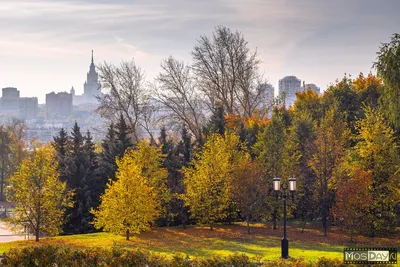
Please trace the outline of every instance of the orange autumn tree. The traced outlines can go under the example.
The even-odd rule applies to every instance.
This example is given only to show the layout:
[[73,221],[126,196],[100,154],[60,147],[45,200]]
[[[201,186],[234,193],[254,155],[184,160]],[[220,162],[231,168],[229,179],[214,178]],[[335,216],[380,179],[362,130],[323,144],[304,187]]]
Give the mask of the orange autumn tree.
[[245,116],[241,116],[233,114],[228,114],[224,116],[225,124],[226,128],[236,130],[240,128],[241,126],[245,128],[251,129],[259,127],[261,127],[267,124],[269,120],[266,116],[261,115],[260,113],[256,111],[257,112],[253,112],[252,116],[249,117]]
[[253,147],[256,142],[259,131],[264,128],[264,126],[268,124],[269,121],[265,113],[264,115],[257,111],[254,111],[250,117],[231,114],[227,114],[224,118],[226,130],[227,129],[237,133],[240,137],[240,140],[245,141],[248,151],[254,157]]
[[336,217],[344,223],[350,234],[350,242],[353,242],[353,235],[356,231],[356,229],[362,229],[364,225],[363,217],[368,216],[368,209],[371,203],[372,199],[369,193],[369,188],[372,183],[372,177],[368,172],[358,169],[352,170],[351,178],[340,185],[336,194],[337,201],[334,207],[334,213]]
[[309,88],[306,91],[302,92],[296,92],[296,100],[294,103],[292,110],[295,116],[304,113],[311,115],[312,119],[317,120],[315,119],[320,119],[323,115],[322,96],[318,94],[314,91]]
[[360,99],[360,103],[364,103],[364,104],[375,108],[378,106],[378,102],[381,92],[383,89],[383,85],[381,80],[377,77],[370,73],[365,77],[363,73],[360,73],[357,79],[353,80],[352,85],[355,90],[359,95]]

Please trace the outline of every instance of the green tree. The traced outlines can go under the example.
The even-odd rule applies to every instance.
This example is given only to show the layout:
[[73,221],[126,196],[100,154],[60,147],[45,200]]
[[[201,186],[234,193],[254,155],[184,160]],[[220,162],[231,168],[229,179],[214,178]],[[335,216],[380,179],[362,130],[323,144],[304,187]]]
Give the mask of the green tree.
[[348,127],[344,120],[338,112],[335,107],[331,107],[325,114],[316,129],[316,138],[314,142],[315,148],[315,152],[309,163],[311,167],[314,171],[316,176],[316,183],[314,196],[318,202],[319,213],[322,219],[322,224],[325,237],[327,234],[328,222],[328,218],[331,214],[331,209],[334,202],[336,183],[335,178],[337,178],[336,173],[337,167],[342,163],[347,147],[347,142],[349,135]]
[[192,158],[193,151],[193,147],[191,139],[191,136],[187,129],[185,125],[183,125],[181,133],[181,140],[178,145],[178,150],[181,155],[183,159],[183,164],[186,168],[188,166]]
[[179,196],[184,193],[183,179],[183,175],[181,171],[184,162],[183,155],[180,155],[180,146],[173,141],[173,139],[169,139],[166,131],[165,126],[161,128],[159,140],[161,147],[161,152],[165,157],[163,163],[163,167],[167,169],[168,173],[167,186],[171,194],[171,199],[166,208],[167,212],[166,216],[167,226],[172,222],[173,225],[177,225],[182,224],[184,228],[188,217],[183,201]]
[[366,108],[365,113],[365,118],[357,122],[357,128],[359,132],[357,136],[358,142],[354,149],[351,161],[352,166],[365,172],[372,177],[372,183],[369,187],[369,194],[371,197],[371,202],[367,213],[363,220],[364,224],[368,226],[371,236],[378,232],[379,233],[386,234],[394,230],[396,226],[396,214],[395,210],[396,206],[400,201],[400,193],[398,189],[400,182],[400,161],[398,153],[398,148],[394,136],[394,131],[385,121],[382,115],[378,112],[370,108]]
[[69,145],[66,162],[68,163],[66,183],[67,182],[68,189],[76,191],[73,198],[74,204],[71,208],[67,209],[66,216],[66,222],[63,229],[65,233],[83,233],[92,232],[95,230],[92,224],[89,223],[92,221],[92,215],[89,210],[97,205],[100,191],[99,178],[96,171],[97,167],[97,157],[90,133],[88,133],[85,137],[81,134],[79,125],[75,122],[69,139]]
[[4,201],[4,190],[6,181],[10,174],[11,164],[11,148],[12,140],[9,132],[5,127],[1,126],[0,127],[0,201]]
[[55,148],[57,160],[58,160],[58,169],[60,174],[60,178],[63,182],[67,180],[67,175],[68,161],[67,163],[69,152],[69,140],[67,132],[62,128],[59,133],[59,135],[54,137],[53,146]]
[[162,212],[162,204],[165,199],[166,189],[165,183],[167,172],[161,165],[162,155],[160,149],[150,146],[146,141],[141,141],[135,150],[128,149],[123,158],[117,160],[118,168],[115,181],[110,179],[105,192],[101,197],[101,203],[97,210],[91,210],[95,217],[94,224],[96,228],[119,234],[126,233],[126,239],[129,240],[131,233],[139,233],[148,230],[150,226]]
[[208,124],[208,126],[209,132],[213,133],[217,133],[221,135],[224,135],[225,129],[225,118],[224,120],[225,113],[224,109],[222,105],[219,105],[214,108],[213,113]]
[[[272,191],[272,179],[275,177],[279,177],[283,175],[284,157],[283,158],[286,139],[286,124],[283,116],[281,112],[277,110],[275,110],[269,123],[265,127],[263,131],[261,131],[257,137],[257,141],[254,147],[254,151],[265,170],[266,174],[266,178],[270,188],[269,190]],[[271,193],[268,201],[273,221],[273,228],[277,230],[277,221],[279,214],[280,204]]]
[[308,220],[315,218],[316,203],[314,199],[314,189],[316,177],[313,169],[309,166],[309,162],[314,154],[315,148],[314,143],[315,137],[314,120],[307,110],[296,111],[291,125],[288,130],[288,134],[283,155],[284,159],[283,173],[288,177],[293,176],[297,178],[297,184],[296,198],[295,200],[296,206],[293,212],[295,217],[300,219],[304,222],[303,229]]
[[342,80],[336,82],[336,84],[330,86],[325,92],[323,101],[322,116],[324,116],[326,111],[330,107],[335,106],[338,114],[343,114],[344,119],[352,133],[354,134],[356,133],[355,124],[356,120],[360,117],[362,111],[361,108],[360,96],[355,89],[353,85],[353,81],[349,76],[345,75]]
[[36,241],[39,241],[40,234],[49,235],[56,235],[60,232],[64,217],[65,208],[70,206],[70,202],[72,193],[67,190],[66,183],[60,181],[57,169],[57,161],[55,158],[55,153],[53,148],[48,146],[35,150],[32,157],[24,160],[16,173],[10,180],[11,189],[8,193],[8,200],[15,203],[14,215],[10,217],[8,222],[12,225],[14,230],[20,229],[27,225],[29,230],[35,233]]
[[375,62],[373,66],[376,68],[378,77],[381,78],[384,84],[384,88],[382,92],[381,101],[383,108],[384,113],[398,133],[400,132],[400,70],[399,66],[400,62],[400,34],[395,33],[391,38],[391,41],[388,43],[383,43],[380,47],[380,49],[377,53],[377,62]]
[[99,157],[99,167],[97,171],[99,176],[100,182],[103,187],[103,192],[107,183],[108,179],[115,179],[115,173],[117,169],[116,159],[119,155],[117,147],[117,134],[114,127],[114,123],[111,123],[108,128],[107,134],[101,145],[102,148]]
[[230,191],[232,184],[231,180],[233,171],[238,164],[249,157],[240,141],[238,135],[227,133],[223,136],[216,134],[212,134],[204,145],[202,151],[197,153],[191,166],[184,169],[185,201],[185,205],[188,206],[192,217],[196,219],[201,223],[210,225],[211,231],[215,222],[226,217],[228,208],[231,202]]
[[232,183],[231,198],[237,205],[242,215],[244,215],[247,225],[247,230],[250,235],[250,220],[258,219],[265,213],[264,211],[268,190],[268,186],[263,169],[258,162],[249,158],[249,159],[238,164],[232,176]]
[[132,147],[133,145],[129,136],[130,134],[130,130],[126,123],[126,122],[122,114],[121,113],[119,122],[116,125],[116,146],[118,153],[118,157],[123,157],[125,152],[128,148]]

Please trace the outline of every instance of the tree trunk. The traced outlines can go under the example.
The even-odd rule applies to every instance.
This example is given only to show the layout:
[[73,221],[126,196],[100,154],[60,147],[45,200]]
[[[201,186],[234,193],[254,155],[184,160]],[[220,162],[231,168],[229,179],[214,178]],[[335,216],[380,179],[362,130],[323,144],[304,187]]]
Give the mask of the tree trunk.
[[210,223],[210,230],[213,231],[213,225],[214,224]]
[[322,220],[322,221],[324,233],[324,237],[328,236],[327,235],[327,218],[328,214],[327,209],[326,197],[325,195],[323,202]]
[[247,213],[246,217],[247,225],[247,233],[250,234],[250,227],[249,220],[249,216]]
[[126,231],[126,240],[128,240],[129,242],[130,238],[130,232],[128,228]]
[[304,219],[301,233],[304,233],[304,231],[307,221],[305,220]]
[[39,232],[39,227],[37,227],[37,229],[35,231],[35,241],[38,242],[39,242],[39,236],[40,230]]
[[[4,187],[4,173],[2,169],[1,174],[1,185],[0,185],[1,187],[0,192],[1,190],[0,195],[0,201],[4,201],[3,197]],[[3,165],[4,167],[4,162]]]

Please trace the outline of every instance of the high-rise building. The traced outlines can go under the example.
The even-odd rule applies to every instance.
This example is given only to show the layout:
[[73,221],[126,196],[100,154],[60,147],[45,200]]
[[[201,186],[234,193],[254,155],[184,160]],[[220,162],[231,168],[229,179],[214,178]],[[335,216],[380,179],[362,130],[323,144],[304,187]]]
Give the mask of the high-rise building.
[[13,87],[7,87],[2,89],[2,97],[5,98],[11,99],[12,98],[18,98],[20,97],[20,93],[18,89]]
[[93,53],[93,49],[92,51],[91,63],[90,65],[86,80],[84,84],[84,91],[83,95],[77,95],[75,94],[75,90],[72,86],[71,92],[73,99],[73,104],[75,105],[86,104],[96,104],[99,102],[98,101],[96,97],[102,95],[101,90],[101,86],[99,82],[99,78],[95,68]]
[[37,117],[39,108],[38,107],[38,99],[35,97],[22,97],[24,98],[20,98],[19,104],[19,118],[22,119],[34,119]]
[[306,90],[309,88],[314,91],[318,94],[320,94],[320,88],[316,85],[312,83],[308,84],[305,84],[304,89],[305,87],[305,91]]
[[296,97],[296,92],[303,91],[302,87],[301,86],[301,80],[299,79],[295,76],[287,76],[279,80],[279,96],[284,99],[286,107],[288,107],[292,105],[295,101]]
[[90,65],[86,80],[84,84],[84,91],[83,95],[75,95],[75,91],[72,87],[71,92],[72,95],[73,93],[73,104],[75,105],[86,104],[94,104],[98,103],[98,101],[96,97],[101,95],[101,86],[99,82],[99,78],[95,68],[93,54],[93,49],[92,52],[91,63]]
[[265,109],[267,108],[271,108],[272,105],[274,100],[274,87],[270,84],[266,83],[262,85],[261,90],[260,98],[261,98],[260,104],[261,108]]
[[18,88],[11,87],[7,87],[2,89],[1,107],[1,111],[6,114],[17,118],[19,115],[19,108],[20,94],[19,90],[16,89]]
[[17,118],[23,120],[36,118],[38,111],[38,99],[35,97],[25,97],[21,98],[20,93],[18,89],[13,87],[7,87],[2,89],[2,95],[0,103],[0,113]]
[[64,92],[56,93],[52,92],[48,94],[46,94],[46,114],[48,117],[52,117],[56,115],[64,117],[70,115],[72,111],[72,94],[66,93],[68,92]]
[[86,102],[91,103],[96,103],[97,101],[96,96],[100,95],[101,93],[100,83],[98,81],[98,74],[95,69],[94,61],[93,56],[93,51],[92,49],[92,54],[90,68],[88,73],[87,74],[87,79],[84,84],[84,97]]

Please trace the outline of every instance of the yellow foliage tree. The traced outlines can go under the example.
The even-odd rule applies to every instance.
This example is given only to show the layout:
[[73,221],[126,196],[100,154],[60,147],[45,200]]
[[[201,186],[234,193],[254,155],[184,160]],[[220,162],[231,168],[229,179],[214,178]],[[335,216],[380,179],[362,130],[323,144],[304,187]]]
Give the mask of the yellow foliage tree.
[[210,229],[213,230],[213,225],[216,221],[225,217],[231,198],[230,192],[232,188],[232,174],[239,163],[246,160],[250,157],[240,142],[239,137],[235,134],[226,133],[225,136],[214,134],[210,137],[204,146],[202,151],[195,156],[195,160],[192,166],[184,170],[184,183],[186,191],[184,197],[185,205],[189,207],[191,215],[201,223],[210,225]]
[[118,234],[125,233],[128,241],[131,233],[139,233],[148,230],[156,218],[162,211],[162,204],[168,200],[169,194],[166,185],[167,170],[161,167],[162,154],[160,149],[149,145],[146,141],[140,142],[135,150],[127,150],[123,158],[117,160],[117,164],[118,168],[115,181],[109,180],[106,191],[101,197],[101,203],[98,209],[91,212],[95,215],[94,224],[96,228],[111,232]]
[[59,180],[59,175],[57,171],[57,162],[54,149],[50,146],[45,146],[34,151],[32,157],[23,160],[15,174],[10,180],[10,186],[7,193],[8,200],[15,203],[15,208],[12,215],[7,221],[11,225],[13,230],[19,230],[27,225],[29,231],[33,232],[36,237],[36,241],[39,241],[40,235],[56,235],[60,233],[66,207],[71,207],[71,201],[72,193],[66,190],[66,183]]

